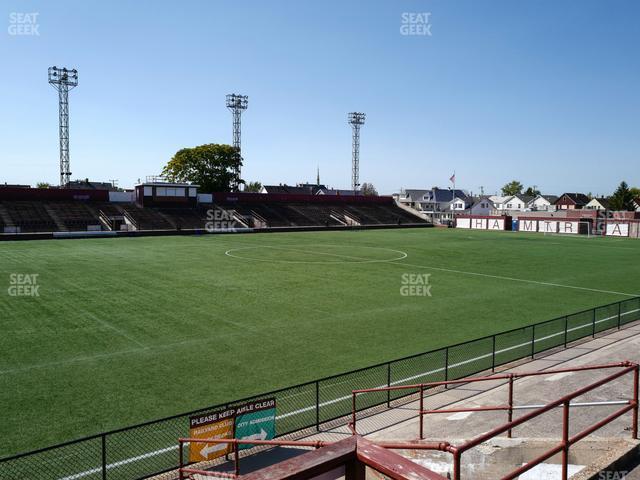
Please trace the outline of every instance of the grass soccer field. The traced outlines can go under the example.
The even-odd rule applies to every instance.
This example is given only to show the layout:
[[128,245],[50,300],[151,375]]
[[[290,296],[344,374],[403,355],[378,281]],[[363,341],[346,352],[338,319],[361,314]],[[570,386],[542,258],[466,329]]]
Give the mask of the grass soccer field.
[[[0,276],[5,287],[0,295],[0,456],[242,397],[501,331],[635,296],[640,290],[640,242],[622,239],[545,236],[537,234],[436,229],[400,229],[394,230],[163,237],[9,242],[0,243]],[[403,281],[430,273],[431,296],[402,295]],[[38,296],[15,295],[16,274],[37,274]]]

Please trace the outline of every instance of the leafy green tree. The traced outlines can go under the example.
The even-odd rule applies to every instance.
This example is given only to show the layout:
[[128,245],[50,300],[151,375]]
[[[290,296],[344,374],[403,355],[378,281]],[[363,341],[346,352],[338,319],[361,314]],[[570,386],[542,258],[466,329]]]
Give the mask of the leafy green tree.
[[[169,180],[175,182],[189,182],[199,185],[202,192],[230,191],[236,182],[236,173],[242,165],[242,158],[237,149],[229,145],[219,144],[207,144],[191,148],[183,148],[177,152],[164,168],[162,174]],[[238,185],[244,182],[238,178]]]
[[36,184],[36,188],[40,188],[45,189],[50,188],[51,185],[49,183],[45,182],[39,182]]
[[253,182],[249,182],[245,184],[244,192],[253,193],[258,193],[262,190],[262,186],[261,182],[257,181]]
[[629,190],[634,198],[640,198],[640,188],[636,187],[631,187]]
[[378,196],[378,193],[376,189],[373,184],[365,182],[361,186],[361,194],[365,196]]
[[524,187],[523,186],[519,181],[514,180],[502,186],[502,192],[503,196],[517,195],[521,193]]
[[615,210],[619,211],[626,210],[633,210],[633,201],[634,197],[626,182],[622,181],[619,186],[609,200],[611,210]]
[[534,187],[528,187],[526,191],[524,193],[525,195],[535,197],[541,194],[540,190]]

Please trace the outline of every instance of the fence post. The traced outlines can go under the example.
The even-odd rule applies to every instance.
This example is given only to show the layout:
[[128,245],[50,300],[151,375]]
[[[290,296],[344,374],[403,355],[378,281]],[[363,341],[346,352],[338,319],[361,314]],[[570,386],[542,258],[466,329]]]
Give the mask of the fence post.
[[315,381],[316,391],[316,431],[319,431],[320,417],[320,396],[319,381]]
[[106,434],[103,433],[101,436],[101,453],[102,475],[102,479],[105,480],[107,479],[107,466],[106,443]]
[[[448,381],[449,379],[448,371],[449,365],[449,349],[447,346],[445,349],[445,368],[444,366],[445,374],[445,379],[443,380]],[[448,384],[445,384],[445,389],[448,389]]]
[[532,325],[532,329],[531,346],[531,358],[534,359],[535,353],[535,325],[536,324]]
[[618,312],[617,325],[617,329],[620,330],[621,326],[621,306],[622,302],[618,302]]
[[592,338],[595,338],[596,328],[596,308],[593,308],[592,312]]
[[[387,362],[387,387],[390,388],[391,386],[391,362]],[[391,395],[391,391],[387,389],[387,407],[390,408]]]
[[569,316],[565,315],[565,319],[564,336],[564,346],[565,350],[567,348],[568,338],[568,317]]
[[[509,374],[508,395],[508,423],[511,423],[513,419],[513,401],[514,393],[513,374]],[[512,438],[512,430],[510,427],[507,433],[507,438]]]
[[493,335],[492,340],[492,372],[495,372],[496,362],[496,335]]

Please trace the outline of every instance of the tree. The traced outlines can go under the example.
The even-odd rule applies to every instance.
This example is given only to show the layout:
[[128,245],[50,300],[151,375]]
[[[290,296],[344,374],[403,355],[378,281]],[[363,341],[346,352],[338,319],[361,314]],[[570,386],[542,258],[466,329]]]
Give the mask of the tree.
[[36,188],[40,188],[45,189],[50,188],[51,185],[49,183],[45,182],[39,182],[36,184]]
[[[219,144],[207,144],[191,148],[183,148],[177,152],[164,168],[162,174],[169,180],[175,182],[189,182],[199,185],[202,192],[230,191],[234,183],[235,173],[242,165],[242,158],[237,149],[229,145]],[[238,178],[239,184],[244,182]]]
[[626,182],[622,181],[619,186],[609,200],[611,210],[621,211],[622,210],[633,210],[633,203],[634,197]]
[[528,187],[524,194],[528,196],[536,197],[541,194],[540,190],[534,187]]
[[640,198],[640,188],[636,187],[631,187],[629,190],[634,198]]
[[249,182],[245,184],[244,192],[253,193],[258,193],[262,190],[262,186],[261,182],[257,181],[253,182]]
[[503,196],[506,196],[517,195],[521,193],[523,189],[523,184],[518,181],[514,180],[509,183],[505,184],[502,188],[502,192]]
[[376,189],[373,184],[364,182],[361,186],[361,194],[365,196],[378,196],[378,193]]

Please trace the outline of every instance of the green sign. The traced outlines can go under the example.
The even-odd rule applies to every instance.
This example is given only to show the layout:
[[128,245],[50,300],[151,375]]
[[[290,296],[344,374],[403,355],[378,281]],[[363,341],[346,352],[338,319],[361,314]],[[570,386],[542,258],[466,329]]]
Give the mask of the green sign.
[[[254,401],[239,407],[236,413],[235,434],[235,438],[239,440],[269,440],[275,437],[276,430],[275,426],[276,412],[276,402],[275,398]],[[252,448],[252,444],[240,445],[240,449]]]

